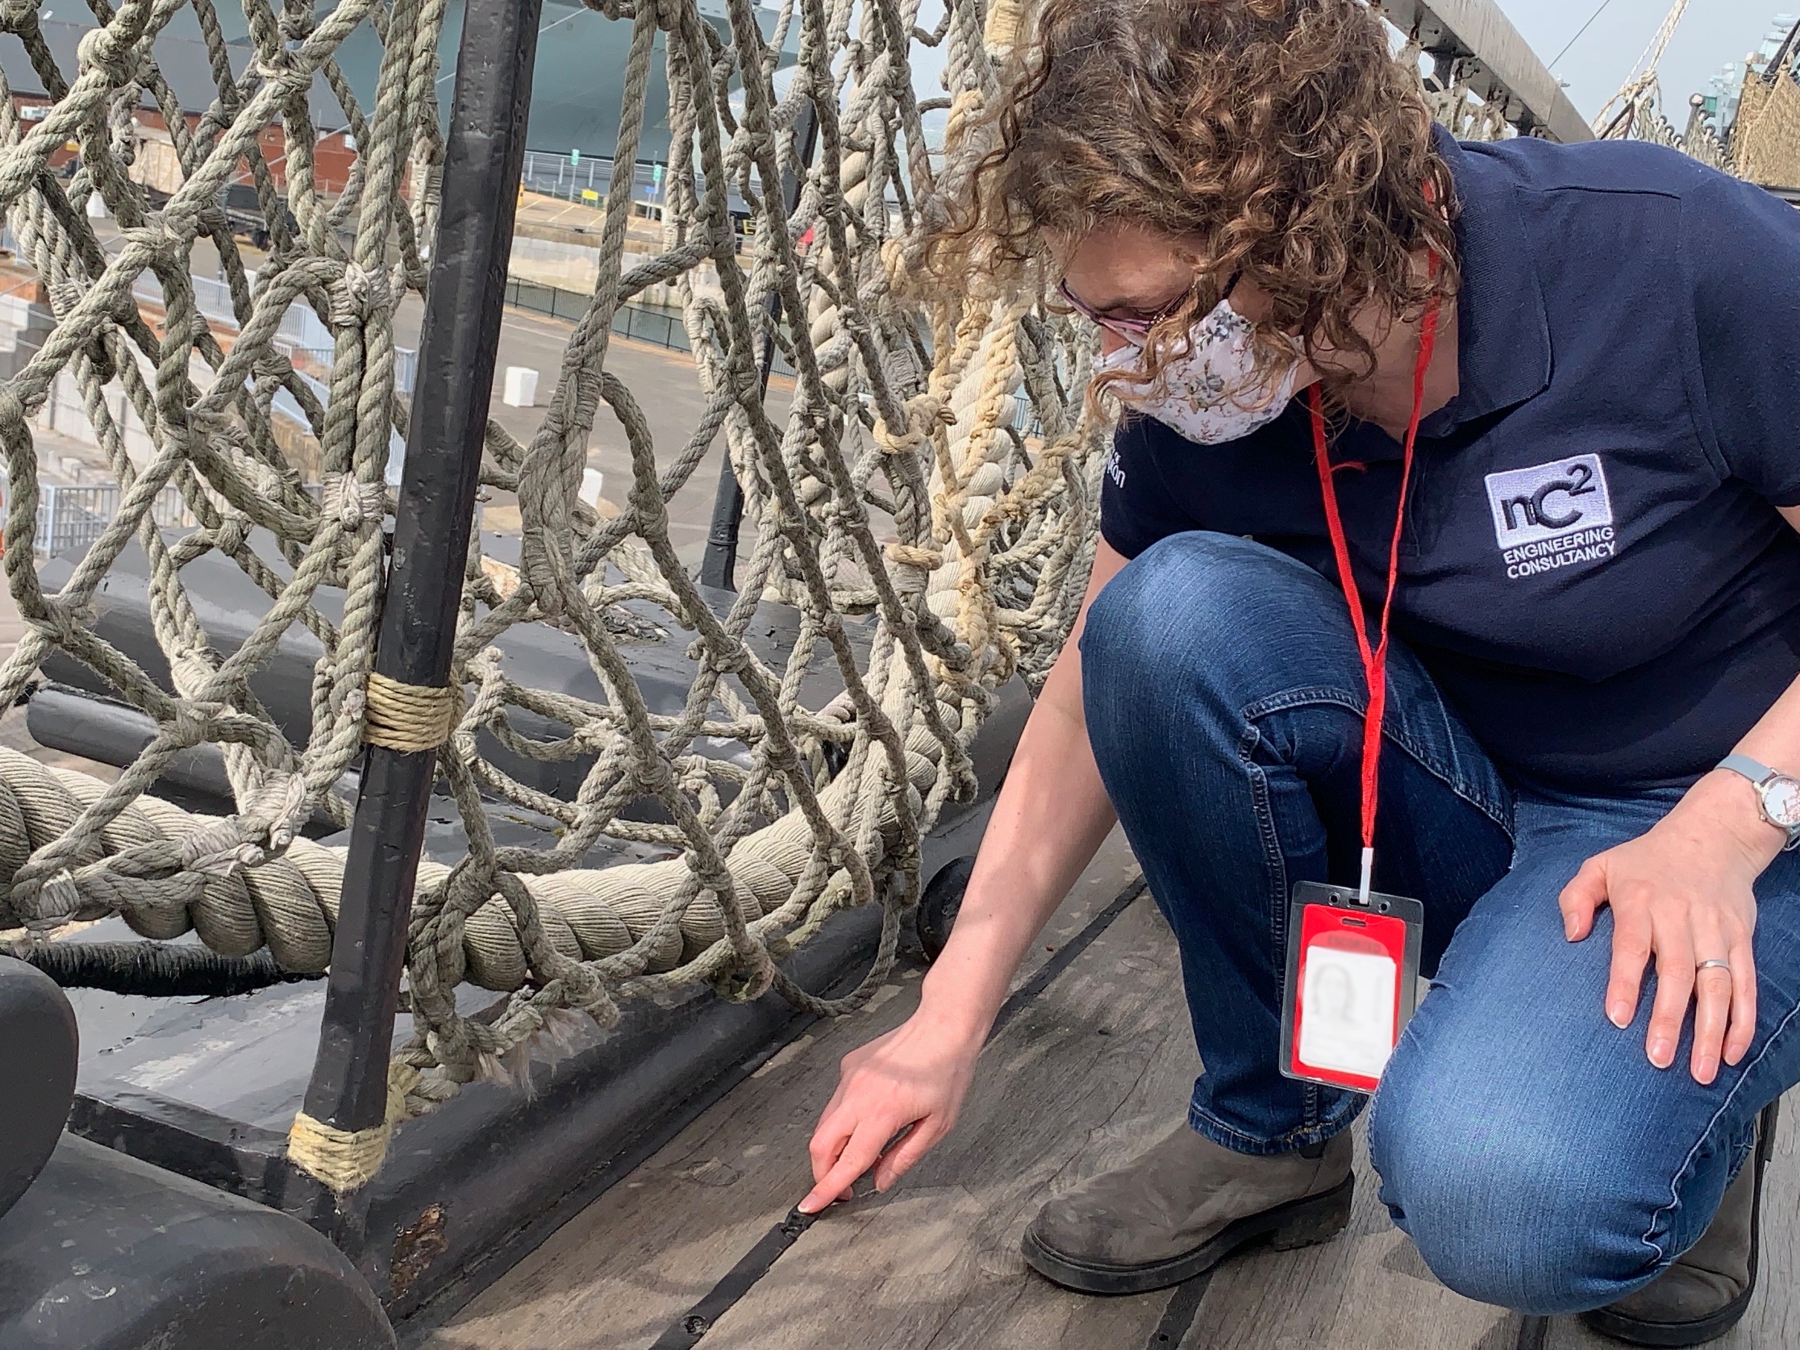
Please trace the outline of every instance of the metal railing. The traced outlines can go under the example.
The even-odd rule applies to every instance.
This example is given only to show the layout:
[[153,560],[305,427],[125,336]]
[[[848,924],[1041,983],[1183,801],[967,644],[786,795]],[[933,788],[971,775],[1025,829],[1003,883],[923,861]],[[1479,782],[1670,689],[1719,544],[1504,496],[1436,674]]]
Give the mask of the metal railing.
[[[277,331],[277,343],[290,354],[290,360],[303,356],[316,368],[307,371],[328,383],[335,351],[335,334],[305,303],[296,303],[284,313]],[[193,275],[191,279],[198,309],[208,321],[233,329],[239,327],[228,284],[222,280]],[[418,357],[415,350],[396,346],[395,388],[409,397],[413,390]],[[159,280],[153,273],[145,271],[134,281],[133,294],[137,299],[159,306],[166,304]],[[246,277],[254,291],[257,273],[249,272]]]
[[[573,201],[586,201],[595,205],[608,192],[613,172],[613,158],[598,156],[583,156],[573,164],[569,156],[527,151],[521,173],[521,182],[526,191]],[[658,183],[653,165],[640,162],[634,165],[632,198],[638,201],[655,200]],[[584,192],[595,194],[584,198]]]
[[[693,350],[681,315],[677,312],[651,309],[633,305],[623,305],[615,312],[610,330],[617,335],[684,352]],[[592,300],[592,295],[510,277],[505,292],[506,303],[528,311],[574,322],[585,314]],[[771,366],[775,373],[791,376],[796,372],[778,349]]]
[[[576,163],[566,154],[527,151],[521,171],[521,186],[525,191],[600,208],[610,187],[614,162],[611,157],[582,155]],[[660,205],[667,191],[667,180],[656,175],[663,166],[640,162],[634,164],[632,194],[633,203]],[[728,210],[735,215],[748,214],[748,205],[734,188],[727,193]],[[696,173],[694,183],[697,196],[704,192],[704,176]]]
[[[40,484],[33,551],[46,556],[82,550],[94,544],[116,515],[121,494],[118,484],[83,485]],[[187,528],[198,524],[178,487],[166,487],[153,503],[150,512],[157,526],[164,528]]]

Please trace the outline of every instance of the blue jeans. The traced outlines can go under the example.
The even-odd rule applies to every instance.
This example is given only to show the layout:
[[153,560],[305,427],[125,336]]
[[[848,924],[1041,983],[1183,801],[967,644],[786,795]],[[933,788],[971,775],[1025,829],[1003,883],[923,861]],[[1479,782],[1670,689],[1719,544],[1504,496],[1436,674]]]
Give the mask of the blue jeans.
[[[1586,857],[1645,832],[1680,798],[1676,789],[1581,797],[1509,786],[1409,651],[1391,650],[1374,885],[1424,902],[1423,972],[1434,977],[1375,1094],[1368,1141],[1386,1205],[1440,1280],[1463,1295],[1533,1314],[1567,1313],[1601,1306],[1647,1283],[1702,1235],[1751,1144],[1756,1113],[1800,1079],[1800,854],[1783,853],[1758,882],[1758,1031],[1748,1056],[1703,1087],[1687,1072],[1691,1017],[1673,1068],[1658,1071],[1644,1054],[1653,978],[1630,1029],[1614,1029],[1602,1012],[1610,960],[1610,912],[1583,943],[1565,941],[1557,896]],[[1347,1127],[1366,1098],[1282,1077],[1277,1068],[1287,903],[1295,881],[1356,881],[1364,678],[1342,594],[1310,568],[1254,541],[1193,532],[1165,539],[1132,562],[1092,604],[1081,648],[1087,728],[1105,786],[1179,946],[1202,1069],[1190,1106],[1190,1125],[1225,1148],[1273,1154],[1317,1143]]]

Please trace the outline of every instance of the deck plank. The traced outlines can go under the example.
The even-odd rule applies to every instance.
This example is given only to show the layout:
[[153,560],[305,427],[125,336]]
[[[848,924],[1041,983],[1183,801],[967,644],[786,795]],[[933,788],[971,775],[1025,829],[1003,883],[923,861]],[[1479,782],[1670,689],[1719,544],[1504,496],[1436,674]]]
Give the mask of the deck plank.
[[1019,1234],[1047,1193],[1128,1158],[1180,1117],[1198,1064],[1191,1042],[1174,942],[1148,897],[1129,908],[1080,959],[1004,1029],[990,1046],[956,1132],[887,1197],[870,1197],[829,1213],[808,1231],[757,1286],[706,1334],[707,1350],[836,1350],[848,1343],[871,1350],[910,1350],[914,1347],[1142,1346],[1169,1300],[1167,1292],[1126,1299],[1096,1299],[1067,1293],[1028,1273],[1018,1252]]
[[[1800,1344],[1800,1299],[1796,1293],[1795,1273],[1800,1273],[1800,1118],[1800,1102],[1792,1095],[1783,1104],[1775,1147],[1764,1182],[1761,1266],[1757,1291],[1743,1320],[1729,1334],[1711,1343],[1715,1350],[1783,1350]],[[1619,1343],[1589,1331],[1576,1318],[1556,1318],[1552,1323],[1544,1350],[1615,1350]]]
[[[1100,1300],[1065,1293],[1028,1272],[1018,1253],[1019,1234],[1044,1197],[1127,1159],[1179,1117],[1196,1067],[1172,939],[1148,898],[1138,901],[990,1044],[958,1129],[893,1193],[838,1207],[809,1230],[705,1336],[705,1350],[1022,1350],[1054,1345],[1130,1350],[1149,1345],[1170,1294]],[[435,1350],[645,1350],[775,1224],[808,1183],[804,1144],[845,1051],[904,1019],[917,1003],[918,971],[896,978],[869,1013],[814,1028],[495,1284],[428,1343]],[[1350,1230],[1335,1242],[1297,1252],[1247,1251],[1215,1271],[1182,1346],[1189,1350],[1515,1350],[1522,1322],[1515,1314],[1459,1298],[1438,1284],[1380,1206],[1358,1129],[1359,1190]],[[1800,1133],[1788,1114],[1768,1184],[1764,1286],[1743,1327],[1719,1344],[1726,1350],[1770,1350],[1800,1343],[1790,1279],[1800,1227]],[[1132,863],[1115,838],[1087,885],[1059,915],[1034,964],[1112,900]],[[1600,1350],[1609,1344],[1558,1318],[1545,1350]]]
[[[900,971],[862,1013],[812,1027],[644,1164],[568,1222],[422,1343],[437,1350],[642,1350],[711,1288],[801,1198],[811,1181],[806,1145],[819,1112],[835,1087],[838,1061],[846,1052],[903,1021],[916,1006],[920,971]],[[1053,952],[1109,905],[1138,870],[1120,831],[1115,830],[1055,916],[1015,982],[1023,984]]]

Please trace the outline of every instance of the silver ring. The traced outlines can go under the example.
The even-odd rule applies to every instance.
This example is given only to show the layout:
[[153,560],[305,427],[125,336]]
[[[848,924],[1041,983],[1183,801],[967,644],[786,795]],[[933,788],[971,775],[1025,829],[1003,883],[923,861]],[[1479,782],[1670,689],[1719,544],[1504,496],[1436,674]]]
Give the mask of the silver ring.
[[1729,973],[1731,968],[1727,960],[1715,958],[1711,958],[1698,962],[1697,970],[1704,970],[1710,968],[1717,968],[1722,969]]

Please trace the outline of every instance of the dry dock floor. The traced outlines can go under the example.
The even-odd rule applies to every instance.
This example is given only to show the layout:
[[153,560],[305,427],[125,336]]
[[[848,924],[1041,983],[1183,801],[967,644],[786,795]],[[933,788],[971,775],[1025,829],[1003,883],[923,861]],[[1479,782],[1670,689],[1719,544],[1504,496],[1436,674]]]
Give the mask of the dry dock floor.
[[[681,1328],[693,1309],[780,1223],[811,1182],[805,1145],[847,1051],[903,1021],[917,1004],[920,971],[902,970],[864,1013],[814,1026],[424,1340],[430,1350],[633,1350],[698,1344],[706,1350],[1178,1350],[1595,1350],[1610,1345],[1566,1318],[1543,1322],[1463,1299],[1438,1284],[1383,1209],[1359,1146],[1359,1189],[1351,1228],[1335,1242],[1295,1252],[1247,1251],[1176,1291],[1102,1300],[1063,1292],[1028,1271],[1019,1254],[1020,1235],[1043,1197],[1123,1160],[1180,1117],[1197,1068],[1172,938],[1148,894],[1118,904],[1138,871],[1116,832],[1048,929],[1019,981],[1011,1016],[989,1043],[957,1129],[892,1192],[839,1205],[813,1225],[714,1321]],[[1800,1344],[1794,1285],[1800,1266],[1800,1163],[1791,1110],[1786,1113],[1764,1199],[1763,1279],[1749,1314],[1720,1350],[1783,1350]],[[1033,980],[1051,962],[1054,978]]]

